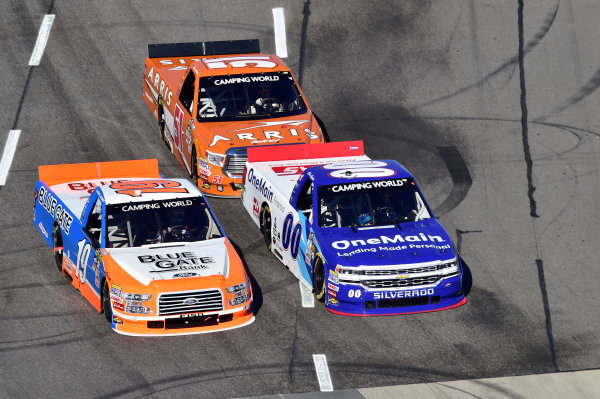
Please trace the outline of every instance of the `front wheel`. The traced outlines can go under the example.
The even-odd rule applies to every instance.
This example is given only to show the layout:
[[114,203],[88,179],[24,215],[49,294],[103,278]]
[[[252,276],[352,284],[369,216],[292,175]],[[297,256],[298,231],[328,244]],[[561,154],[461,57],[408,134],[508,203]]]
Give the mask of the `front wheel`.
[[271,228],[272,230],[271,221],[271,215],[269,206],[265,205],[262,212],[261,217],[261,230],[263,234],[265,243],[268,249],[271,250],[272,246],[272,241]]
[[63,262],[63,243],[61,231],[59,226],[55,224],[53,231],[53,246],[54,256],[55,262],[59,271],[62,272]]
[[190,177],[196,186],[198,186],[198,182],[199,178],[198,176],[197,157],[195,147],[192,149],[191,160],[191,170]]
[[102,294],[102,310],[105,316],[106,320],[110,323],[112,323],[113,316],[112,315],[112,310],[110,298],[110,294],[107,281],[105,280],[103,285]]
[[323,261],[318,257],[315,260],[313,268],[313,289],[316,297],[319,302],[325,302],[325,274]]

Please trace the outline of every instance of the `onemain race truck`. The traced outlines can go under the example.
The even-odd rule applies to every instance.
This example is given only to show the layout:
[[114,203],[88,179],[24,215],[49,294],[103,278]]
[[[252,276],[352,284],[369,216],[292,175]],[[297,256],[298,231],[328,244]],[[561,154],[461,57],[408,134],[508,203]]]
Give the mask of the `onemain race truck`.
[[249,149],[244,177],[242,199],[244,206],[263,234],[267,247],[333,313],[358,316],[412,313],[447,309],[466,303],[462,285],[462,264],[449,235],[435,218],[412,175],[395,160],[371,160],[364,154],[362,141],[278,146]]

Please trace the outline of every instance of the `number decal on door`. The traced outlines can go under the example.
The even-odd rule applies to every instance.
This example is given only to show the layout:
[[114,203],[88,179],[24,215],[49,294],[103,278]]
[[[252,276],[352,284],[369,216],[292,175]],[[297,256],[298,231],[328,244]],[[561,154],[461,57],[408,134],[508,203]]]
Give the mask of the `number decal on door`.
[[81,240],[78,244],[77,262],[75,270],[75,277],[79,276],[79,280],[81,284],[84,284],[86,279],[87,266],[89,259],[91,251],[91,244],[85,239]]
[[291,255],[293,259],[296,259],[298,255],[301,238],[301,225],[299,222],[293,225],[293,217],[290,212],[286,217],[284,221],[282,235],[282,240],[281,240],[284,250],[290,250]]

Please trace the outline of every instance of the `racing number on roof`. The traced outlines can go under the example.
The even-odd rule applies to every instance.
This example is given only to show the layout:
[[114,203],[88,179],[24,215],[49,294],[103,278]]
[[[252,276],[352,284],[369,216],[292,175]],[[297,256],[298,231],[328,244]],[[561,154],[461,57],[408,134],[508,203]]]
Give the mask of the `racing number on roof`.
[[352,173],[351,178],[379,178],[392,176],[396,174],[394,170],[386,167],[388,163],[381,161],[354,161],[356,162],[351,162],[328,164],[323,166],[324,169],[334,170],[328,174],[335,178],[347,178],[346,172],[350,171]]
[[188,193],[187,189],[181,186],[179,182],[168,180],[159,180],[130,181],[115,183],[109,187],[117,191],[115,193],[129,195],[133,197],[138,197],[146,193]]
[[293,217],[290,212],[286,217],[284,221],[282,235],[282,244],[285,251],[289,249],[293,259],[296,259],[298,255],[301,238],[301,225],[298,221],[294,227],[293,224]]
[[211,59],[205,59],[203,60],[206,66],[211,69],[227,68],[227,65],[236,68],[252,67],[263,68],[274,68],[278,65],[269,59],[271,58],[267,56],[237,56],[235,57],[227,57]]

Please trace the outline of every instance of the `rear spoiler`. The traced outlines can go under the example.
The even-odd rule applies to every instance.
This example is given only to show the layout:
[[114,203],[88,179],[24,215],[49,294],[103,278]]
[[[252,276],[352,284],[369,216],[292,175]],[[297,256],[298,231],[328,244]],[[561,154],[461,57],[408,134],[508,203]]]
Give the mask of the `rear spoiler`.
[[143,177],[154,178],[161,178],[159,172],[157,159],[146,159],[144,160],[116,161],[72,164],[50,165],[44,165],[38,166],[39,180],[43,181],[50,186],[63,183],[88,179],[111,178]]
[[276,161],[319,158],[346,157],[351,156],[364,156],[363,141],[347,141],[345,142],[339,142],[312,144],[301,144],[281,145],[257,147],[249,147],[247,150],[248,162],[255,162]]
[[169,44],[148,44],[148,58],[154,58],[183,57],[196,56],[203,56],[252,53],[260,53],[259,39],[251,39],[247,40],[216,41],[208,42],[173,43]]

